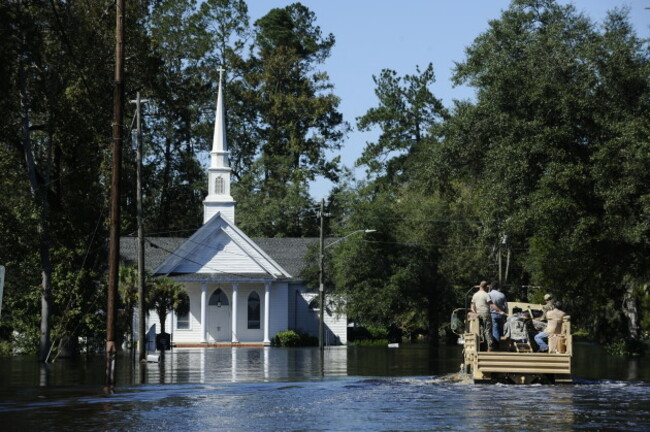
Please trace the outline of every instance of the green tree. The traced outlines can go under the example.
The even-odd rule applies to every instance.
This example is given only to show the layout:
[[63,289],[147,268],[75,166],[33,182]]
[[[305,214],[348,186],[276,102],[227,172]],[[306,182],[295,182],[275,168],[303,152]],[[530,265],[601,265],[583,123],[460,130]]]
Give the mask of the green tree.
[[[637,149],[647,146],[638,117],[647,114],[648,76],[648,58],[622,12],[612,12],[604,25],[604,32],[599,33],[589,19],[577,13],[573,6],[561,6],[552,0],[534,1],[516,0],[467,50],[467,59],[456,67],[455,81],[477,87],[477,103],[457,103],[451,119],[444,127],[445,140],[429,171],[450,199],[456,199],[469,188],[476,201],[486,259],[491,245],[495,247],[504,235],[508,235],[514,250],[519,285],[532,283],[548,287],[558,293],[578,322],[600,337],[619,332],[628,276],[646,277],[639,264],[645,259],[634,252],[647,246],[642,227],[644,218],[638,202],[646,193],[636,168],[645,158]],[[635,232],[633,243],[620,235]]]
[[166,277],[159,277],[154,280],[151,287],[147,291],[147,306],[149,310],[154,310],[158,315],[161,326],[161,333],[165,330],[166,319],[169,312],[175,312],[181,314],[189,312],[189,300],[184,290],[182,285],[170,278]]
[[431,63],[423,72],[417,67],[417,74],[398,77],[394,71],[384,70],[379,78],[374,77],[379,104],[357,120],[361,131],[379,127],[380,133],[377,143],[368,143],[357,164],[367,166],[372,178],[366,185],[361,185],[342,226],[342,232],[360,226],[379,230],[372,238],[376,243],[371,245],[348,242],[337,249],[341,253],[333,259],[336,289],[348,297],[347,308],[351,318],[366,325],[393,326],[413,335],[424,332],[432,336],[431,341],[437,341],[437,330],[447,286],[440,272],[441,251],[446,241],[447,204],[422,186],[420,167],[423,154],[433,151],[437,144],[436,130],[447,111],[429,89],[435,78]]
[[119,271],[119,281],[118,290],[120,301],[120,313],[118,321],[119,325],[118,334],[126,334],[127,340],[132,343],[134,311],[138,304],[138,290],[139,278],[138,271],[136,266],[120,266]]
[[376,86],[375,93],[379,101],[379,106],[370,109],[362,116],[357,119],[357,128],[366,132],[378,126],[380,133],[377,142],[367,144],[356,165],[367,165],[368,172],[381,178],[380,182],[401,183],[407,180],[399,178],[414,170],[408,168],[409,159],[417,159],[417,151],[428,147],[427,140],[436,126],[447,117],[447,113],[441,101],[434,96],[428,87],[435,82],[433,65],[429,64],[423,72],[416,66],[416,74],[399,77],[394,70],[384,69],[378,77],[372,76]]
[[[149,101],[143,108],[145,147],[144,163],[146,231],[166,234],[195,228],[202,223],[202,201],[205,196],[205,180],[204,156],[211,148],[215,105],[221,68],[228,70],[223,83],[229,88],[228,72],[234,76],[239,73],[237,68],[242,62],[240,55],[248,28],[247,6],[242,0],[213,0],[202,2],[185,0],[156,2],[142,19],[147,29],[146,35],[134,42],[144,44],[142,55],[137,61],[143,75],[133,77],[131,89],[140,91]],[[126,200],[125,224],[127,230],[135,230],[136,208],[135,200]],[[135,197],[135,165],[131,163],[126,171],[127,193]],[[227,106],[238,106],[230,100],[230,91],[226,90]],[[241,117],[235,109],[231,116],[235,119]],[[232,152],[238,154],[237,146]]]
[[315,14],[297,2],[284,8],[274,9],[255,23],[253,50],[244,79],[258,99],[246,98],[255,107],[256,157],[249,171],[239,174],[240,180],[232,192],[242,208],[259,209],[270,203],[277,203],[282,210],[266,216],[268,222],[263,225],[257,223],[261,218],[257,213],[240,211],[238,221],[241,228],[256,235],[274,236],[301,235],[298,231],[302,224],[290,224],[285,232],[283,220],[301,220],[303,210],[315,206],[308,196],[308,182],[320,175],[336,182],[339,172],[339,158],[328,160],[326,150],[338,150],[347,127],[337,109],[340,100],[332,92],[332,86],[326,73],[314,69],[328,57],[334,42],[334,35],[322,36],[320,28],[315,25]]
[[[110,41],[114,38],[114,32],[106,32],[115,22],[104,18],[101,6],[89,7],[57,1],[35,2],[12,2],[0,4],[0,16],[3,35],[2,70],[3,95],[0,110],[4,120],[0,135],[3,157],[8,163],[8,172],[21,171],[23,176],[3,175],[0,185],[3,194],[12,197],[14,209],[7,208],[7,223],[11,223],[18,237],[13,245],[23,244],[27,253],[14,260],[10,251],[8,301],[19,307],[8,326],[15,326],[26,335],[32,334],[22,327],[22,312],[32,311],[34,289],[41,293],[40,357],[43,361],[51,350],[51,330],[66,322],[66,333],[81,328],[80,314],[73,319],[68,313],[74,309],[89,312],[98,285],[84,276],[94,274],[103,260],[102,214],[104,201],[102,178],[104,158],[108,143],[102,132],[110,121],[110,102],[104,95],[110,95],[110,67],[106,67],[104,52],[112,52]],[[41,275],[40,288],[35,281],[35,275]],[[70,304],[69,299],[78,299],[80,303]],[[59,290],[67,290],[69,295],[63,295]],[[13,204],[7,199],[2,206]]]

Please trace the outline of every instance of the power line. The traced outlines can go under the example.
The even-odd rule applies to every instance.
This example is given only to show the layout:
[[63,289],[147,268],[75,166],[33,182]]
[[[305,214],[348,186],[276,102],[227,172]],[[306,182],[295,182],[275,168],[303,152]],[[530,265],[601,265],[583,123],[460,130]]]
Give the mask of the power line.
[[[241,275],[210,267],[202,263],[180,255],[168,249],[156,244],[147,238],[146,240],[152,247],[160,249],[185,261],[198,265],[202,267],[206,267],[211,270],[215,272],[240,278]],[[264,269],[264,273],[265,273],[275,278],[271,273]]]

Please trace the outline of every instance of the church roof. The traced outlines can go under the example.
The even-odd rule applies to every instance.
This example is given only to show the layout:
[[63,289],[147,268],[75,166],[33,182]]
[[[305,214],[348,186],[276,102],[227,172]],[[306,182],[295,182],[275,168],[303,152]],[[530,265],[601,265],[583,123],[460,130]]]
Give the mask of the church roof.
[[[292,276],[292,279],[301,279],[301,273],[309,264],[306,257],[310,247],[317,248],[319,238],[252,238],[251,240]],[[157,268],[172,254],[189,239],[177,237],[145,237],[145,268],[148,272],[152,272]],[[122,237],[120,241],[120,252],[121,258],[127,265],[137,264],[137,237]],[[260,275],[246,274],[240,274],[239,277],[244,278]],[[201,277],[214,278],[214,274],[206,274]],[[233,274],[227,274],[228,279],[233,279]]]

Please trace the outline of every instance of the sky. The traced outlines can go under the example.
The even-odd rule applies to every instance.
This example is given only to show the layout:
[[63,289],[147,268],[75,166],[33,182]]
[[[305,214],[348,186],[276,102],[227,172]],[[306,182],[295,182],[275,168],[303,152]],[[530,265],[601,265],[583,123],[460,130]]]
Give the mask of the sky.
[[[343,165],[353,170],[355,176],[358,180],[366,176],[363,167],[354,169],[354,164],[368,141],[372,141],[378,136],[377,132],[360,132],[356,130],[356,118],[363,115],[369,108],[377,106],[373,76],[378,76],[386,68],[395,70],[399,76],[416,73],[416,65],[422,70],[432,62],[437,80],[431,87],[434,96],[442,100],[446,107],[451,107],[453,99],[472,99],[474,90],[466,87],[454,87],[451,78],[455,63],[465,60],[465,48],[471,45],[474,39],[487,30],[489,21],[500,17],[502,11],[508,8],[510,0],[403,0],[399,2],[388,0],[300,0],[302,4],[315,13],[316,23],[324,35],[332,33],[336,40],[330,57],[319,69],[328,73],[334,88],[333,92],[341,98],[340,111],[353,128],[339,152]],[[631,21],[639,37],[650,38],[650,0],[559,0],[560,4],[573,4],[577,10],[598,23],[604,19],[607,11],[617,7],[628,7]],[[251,24],[273,8],[286,6],[298,1],[280,0],[247,0]],[[326,198],[332,186],[328,180],[319,179],[311,184],[310,191],[314,199]]]

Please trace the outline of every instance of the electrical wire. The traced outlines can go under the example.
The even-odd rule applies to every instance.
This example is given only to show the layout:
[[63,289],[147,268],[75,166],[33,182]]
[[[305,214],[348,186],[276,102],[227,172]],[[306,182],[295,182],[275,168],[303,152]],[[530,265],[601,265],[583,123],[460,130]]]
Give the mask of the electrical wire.
[[[202,267],[206,267],[206,265],[202,263],[180,255],[151,241],[150,239],[144,238],[152,247],[160,249],[185,261],[198,265]],[[232,276],[240,278],[242,276],[239,274],[233,273],[218,269],[207,266],[207,268],[214,271],[214,272]],[[271,273],[264,269],[264,273],[265,273],[271,276],[275,279],[277,279],[277,277],[271,274]]]

